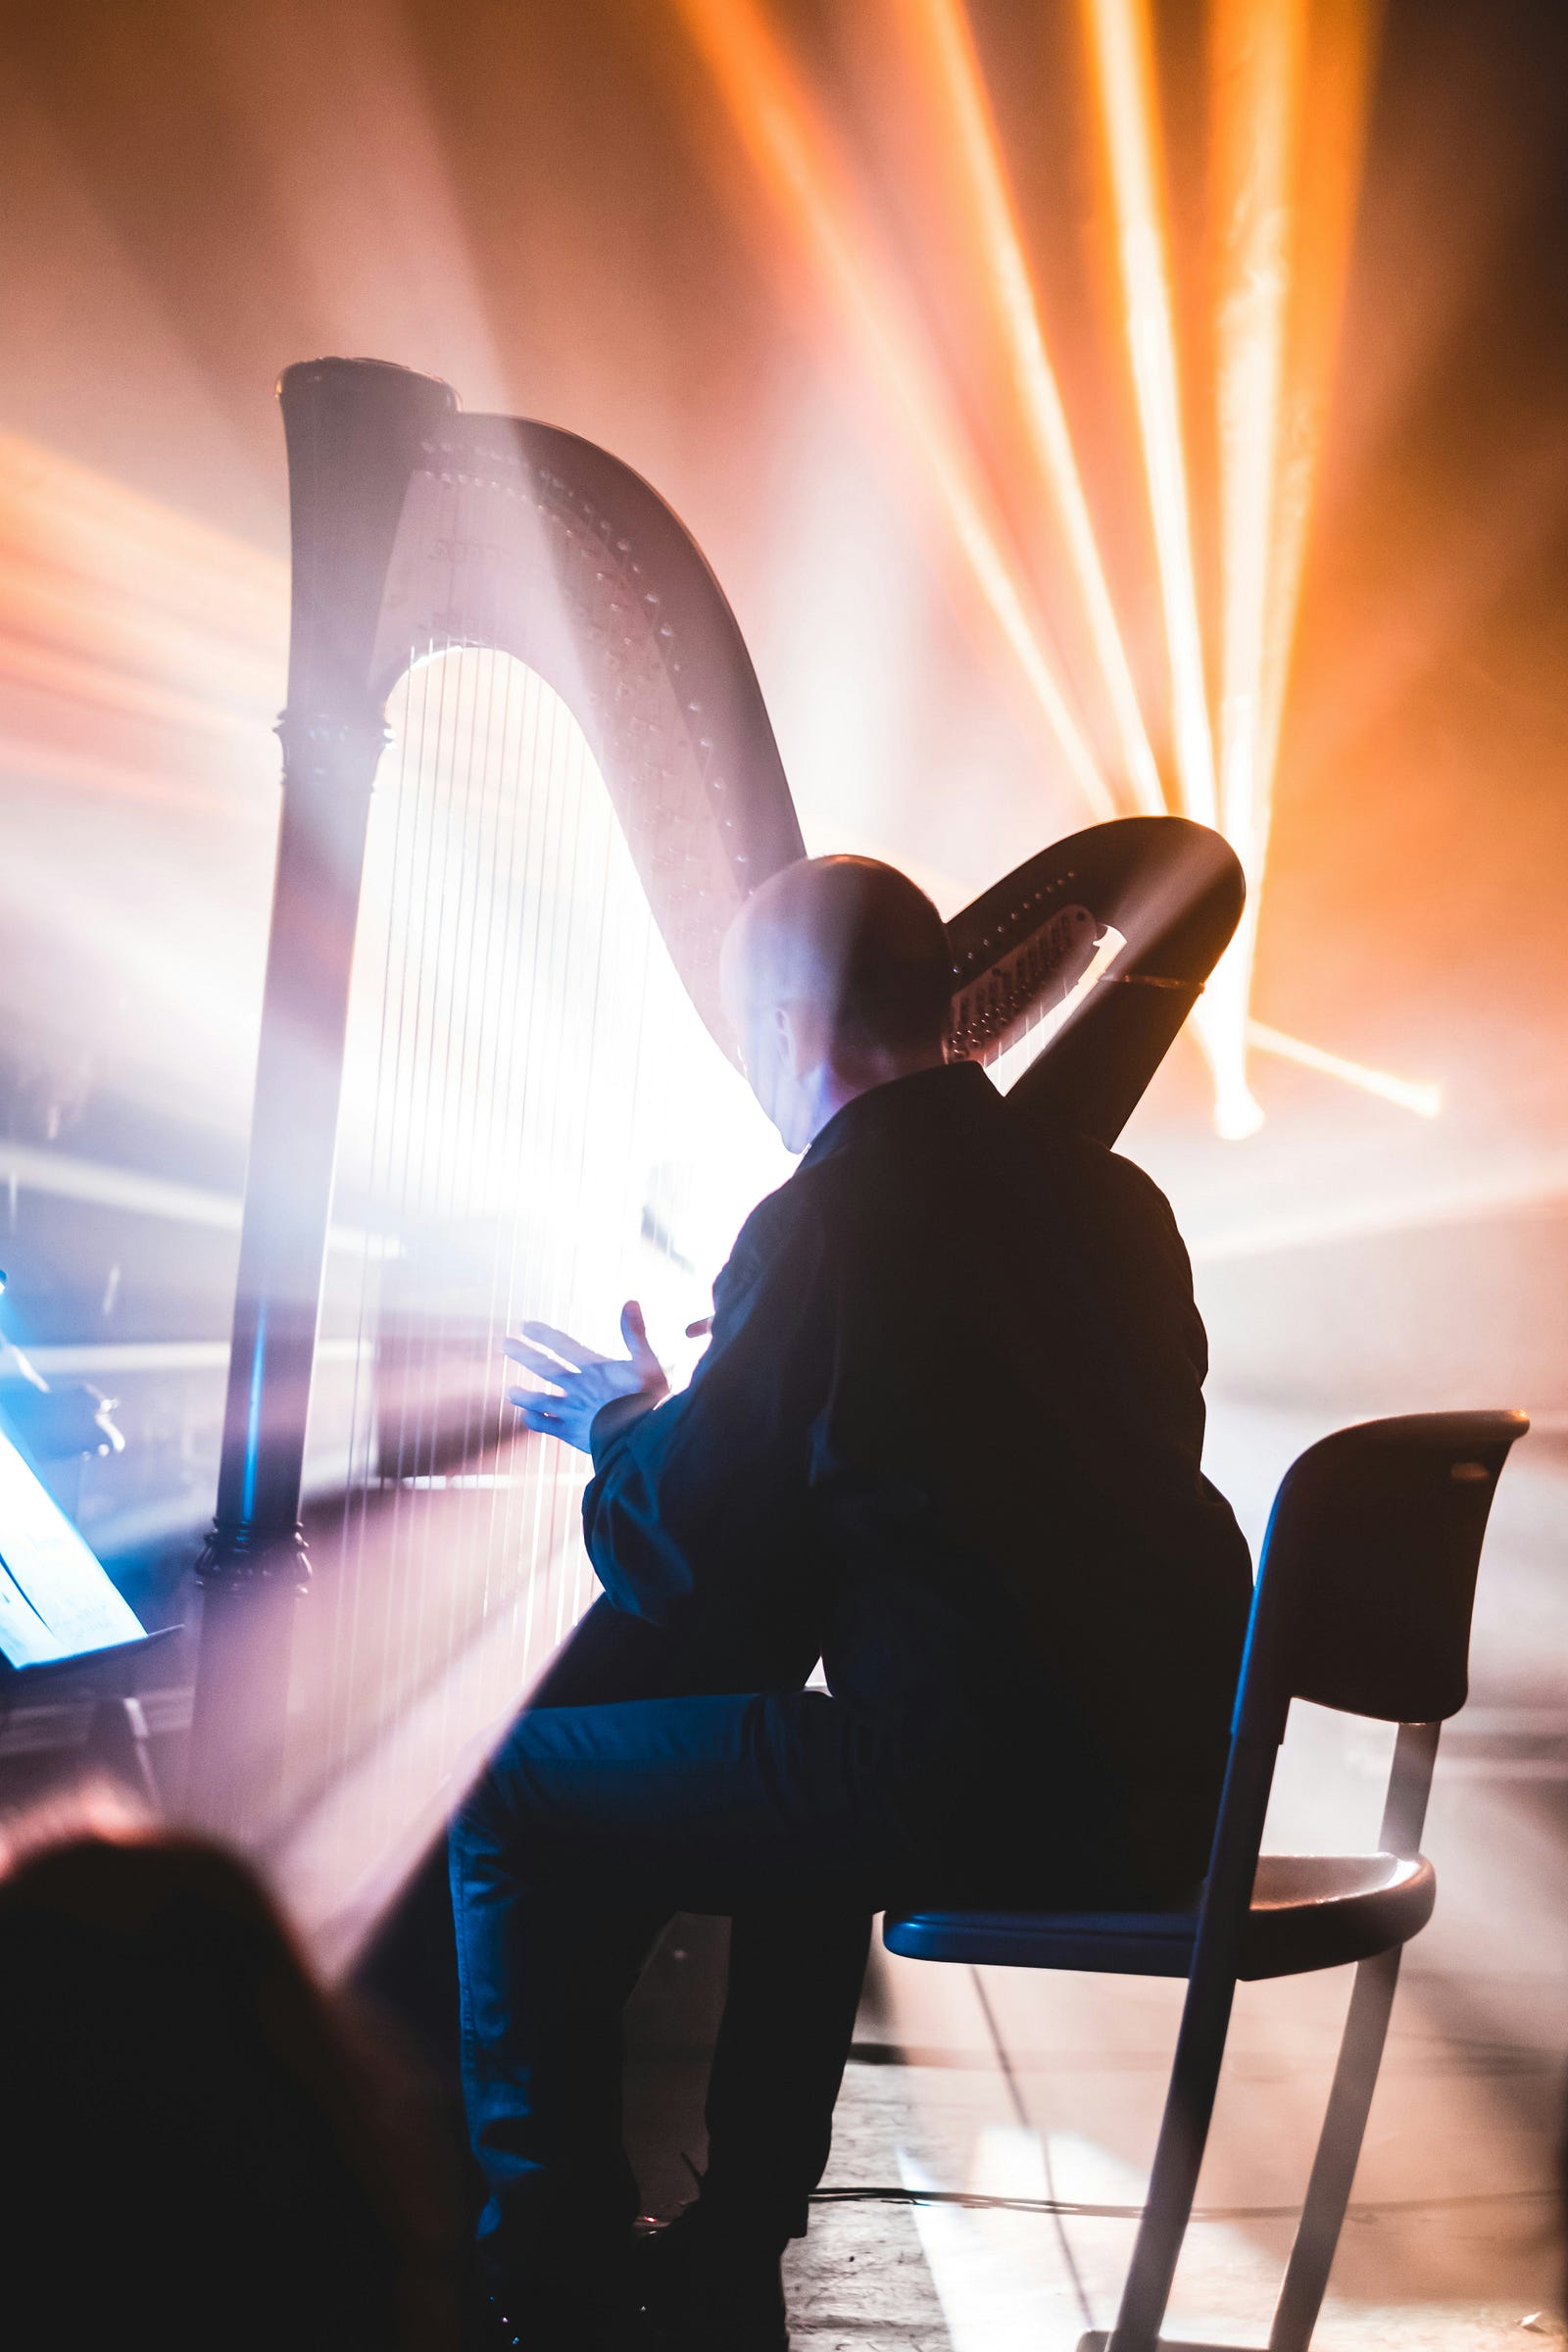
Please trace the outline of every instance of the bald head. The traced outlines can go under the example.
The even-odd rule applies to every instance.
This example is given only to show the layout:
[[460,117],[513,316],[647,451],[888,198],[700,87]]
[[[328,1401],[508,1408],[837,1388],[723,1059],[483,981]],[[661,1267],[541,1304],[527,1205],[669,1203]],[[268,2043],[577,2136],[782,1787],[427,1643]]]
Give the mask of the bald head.
[[800,1149],[843,1102],[888,1080],[944,1060],[953,981],[945,928],[932,902],[898,869],[867,858],[838,857],[799,861],[772,877],[745,904],[724,944],[723,992],[755,1091],[792,1149]]

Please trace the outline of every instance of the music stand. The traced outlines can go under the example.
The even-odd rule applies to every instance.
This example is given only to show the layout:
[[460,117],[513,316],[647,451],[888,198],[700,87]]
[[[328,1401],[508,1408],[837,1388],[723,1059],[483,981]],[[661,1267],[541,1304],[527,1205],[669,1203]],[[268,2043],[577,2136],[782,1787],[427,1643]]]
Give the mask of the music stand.
[[150,1649],[170,1640],[178,1627],[149,1634],[0,1418],[0,1709],[8,1712],[17,1699],[70,1685],[93,1699],[85,1753],[157,1808],[159,1793],[148,1751],[147,1724],[135,1689],[140,1662]]

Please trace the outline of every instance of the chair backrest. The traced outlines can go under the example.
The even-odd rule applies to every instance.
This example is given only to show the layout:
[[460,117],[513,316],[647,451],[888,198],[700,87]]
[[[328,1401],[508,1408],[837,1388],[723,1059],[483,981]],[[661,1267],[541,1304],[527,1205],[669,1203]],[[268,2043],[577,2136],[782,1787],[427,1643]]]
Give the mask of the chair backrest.
[[1338,1431],[1307,1449],[1285,1474],[1266,1534],[1234,1721],[1239,1736],[1282,1736],[1291,1698],[1298,1697],[1343,1711],[1398,1723],[1436,1723],[1458,1711],[1467,1693],[1469,1638],[1479,1558],[1494,1488],[1510,1446],[1530,1426],[1523,1412],[1496,1410],[1415,1415],[1375,1421]]
[[1442,1721],[1461,1707],[1467,1691],[1469,1633],[1481,1547],[1495,1484],[1510,1446],[1530,1426],[1522,1411],[1487,1411],[1411,1416],[1371,1422],[1335,1433],[1303,1452],[1281,1483],[1265,1539],[1235,1710],[1231,1750],[1200,1914],[1193,1965],[1194,1998],[1200,1978],[1228,2015],[1279,1747],[1293,1697],[1399,1724],[1380,1843],[1387,1852],[1417,1853]]

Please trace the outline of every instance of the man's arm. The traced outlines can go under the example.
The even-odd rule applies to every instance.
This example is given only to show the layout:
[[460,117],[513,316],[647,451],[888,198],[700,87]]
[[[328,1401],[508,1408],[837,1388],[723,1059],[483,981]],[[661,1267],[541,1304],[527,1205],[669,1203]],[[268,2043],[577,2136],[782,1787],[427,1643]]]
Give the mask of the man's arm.
[[594,1568],[615,1605],[662,1625],[677,1621],[698,1598],[721,1588],[725,1608],[745,1603],[749,1585],[760,1604],[803,1510],[809,1477],[812,1429],[825,1399],[832,1357],[819,1231],[805,1202],[776,1196],[747,1225],[717,1284],[711,1340],[685,1392],[648,1411],[612,1404],[596,1416],[591,1433],[596,1474],[584,1496],[584,1537]]

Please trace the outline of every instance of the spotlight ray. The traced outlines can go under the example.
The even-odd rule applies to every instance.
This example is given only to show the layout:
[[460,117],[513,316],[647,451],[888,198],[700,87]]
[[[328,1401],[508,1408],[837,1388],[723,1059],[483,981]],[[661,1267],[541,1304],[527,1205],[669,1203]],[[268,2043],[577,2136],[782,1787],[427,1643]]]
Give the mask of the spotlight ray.
[[1346,1083],[1425,1118],[1437,1117],[1442,1107],[1442,1088],[1434,1083],[1405,1080],[1308,1044],[1252,1017],[1247,1023],[1248,1042],[1256,1049]]
[[0,733],[22,763],[63,732],[68,757],[90,766],[103,746],[91,740],[80,716],[163,729],[172,737],[231,747],[261,741],[280,692],[287,596],[286,570],[274,560],[19,435],[0,435]]
[[1219,168],[1225,260],[1216,306],[1221,590],[1219,806],[1223,826],[1251,881],[1260,871],[1262,818],[1257,754],[1267,638],[1290,283],[1290,199],[1297,119],[1294,101],[1303,34],[1302,0],[1217,0],[1214,31]]
[[935,97],[946,114],[952,144],[961,162],[960,184],[969,204],[971,245],[981,261],[992,303],[1006,349],[1031,452],[1055,510],[1112,711],[1127,777],[1141,809],[1163,812],[1165,799],[1117,621],[1054,369],[1051,361],[999,138],[962,0],[915,0],[904,19]]
[[1300,67],[1298,117],[1311,127],[1309,156],[1301,138],[1296,140],[1288,364],[1283,390],[1284,413],[1278,437],[1268,615],[1255,740],[1257,771],[1265,792],[1271,794],[1333,368],[1339,335],[1365,142],[1377,22],[1374,0],[1315,0]]
[[1545,1213],[1559,1216],[1568,1198],[1568,1157],[1559,1152],[1457,1179],[1423,1192],[1336,1199],[1323,1208],[1233,1224],[1220,1232],[1195,1235],[1190,1246],[1194,1263],[1205,1265],[1267,1256],[1337,1243],[1458,1227],[1481,1220]]
[[[1294,100],[1303,35],[1303,0],[1217,0],[1210,26],[1216,160],[1215,182],[1221,257],[1215,297],[1215,396],[1219,467],[1221,622],[1218,806],[1222,826],[1241,859],[1249,887],[1244,932],[1211,984],[1200,1032],[1222,1102],[1249,1105],[1248,1065],[1250,972],[1268,826],[1256,757],[1264,662],[1270,631],[1270,576],[1291,265],[1289,214],[1297,118]],[[1239,1113],[1240,1131],[1261,1122],[1257,1111]]]
[[15,630],[16,608],[8,605],[0,621],[0,662],[7,688],[20,688],[67,701],[74,707],[245,744],[254,736],[258,712],[242,703],[221,702],[133,675],[99,653],[77,653],[39,643],[28,634]]
[[841,316],[925,469],[983,600],[1011,651],[1088,806],[1099,817],[1116,814],[1114,798],[1042,644],[1041,636],[1004,550],[1004,535],[923,366],[915,339],[901,324],[897,297],[872,260],[867,236],[853,224],[857,211],[848,183],[804,88],[753,0],[678,0],[680,12],[725,101],[736,132],[769,193],[816,263]]
[[1194,562],[1173,313],[1159,174],[1160,150],[1153,85],[1152,34],[1146,0],[1087,0],[1087,13],[1118,236],[1128,347],[1139,417],[1170,662],[1176,765],[1186,815],[1212,825],[1218,815],[1215,771]]
[[[1220,818],[1248,876],[1249,905],[1236,940],[1212,983],[1201,1033],[1223,1095],[1244,1098],[1248,1045],[1260,1042],[1247,1016],[1272,809],[1273,779],[1320,441],[1325,390],[1344,276],[1367,95],[1371,18],[1363,0],[1216,0],[1211,38],[1211,76],[1215,105],[1215,205],[1221,247],[1216,302],[1216,396],[1220,480],[1222,597]],[[1311,156],[1302,150],[1310,122]]]
[[141,606],[101,569],[95,577],[74,572],[51,573],[35,561],[12,558],[0,546],[0,627],[21,640],[93,643],[107,662],[126,670],[178,670],[213,703],[242,708],[247,717],[277,695],[277,673],[271,648],[260,642],[246,643],[187,615]]
[[177,616],[203,631],[281,660],[288,601],[288,568],[278,559],[45,446],[14,433],[0,431],[0,550],[49,580],[119,589],[125,611]]

